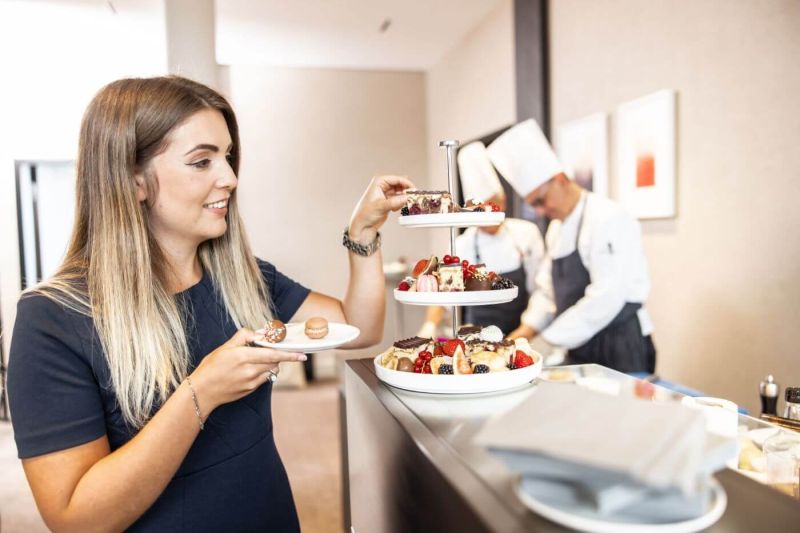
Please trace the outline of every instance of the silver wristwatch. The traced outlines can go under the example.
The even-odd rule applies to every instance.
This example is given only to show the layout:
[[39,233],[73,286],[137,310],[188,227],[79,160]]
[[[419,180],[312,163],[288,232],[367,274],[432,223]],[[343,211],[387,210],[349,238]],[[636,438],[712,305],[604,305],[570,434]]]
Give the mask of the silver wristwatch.
[[375,238],[370,244],[363,245],[350,239],[348,228],[344,228],[342,244],[348,249],[358,255],[363,256],[370,256],[376,252],[381,246],[381,236],[378,231]]

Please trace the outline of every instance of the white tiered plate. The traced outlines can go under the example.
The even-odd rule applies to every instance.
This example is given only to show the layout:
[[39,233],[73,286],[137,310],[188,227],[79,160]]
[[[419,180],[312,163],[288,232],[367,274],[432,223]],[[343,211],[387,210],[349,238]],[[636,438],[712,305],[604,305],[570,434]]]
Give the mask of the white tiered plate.
[[427,214],[399,216],[398,221],[401,226],[416,228],[447,227],[493,226],[498,225],[504,221],[505,217],[505,212],[461,212],[461,213]]
[[[273,343],[262,340],[253,341],[256,345],[289,352],[312,353],[333,349],[357,338],[360,334],[360,330],[354,326],[342,323],[329,323],[329,334],[321,339],[311,339],[305,335],[305,323],[287,323],[287,336],[282,342]],[[254,333],[263,335],[263,329]]]
[[375,357],[374,362],[377,376],[381,381],[398,388],[411,391],[439,394],[473,394],[515,389],[533,381],[542,371],[542,356],[534,354],[535,364],[524,368],[501,372],[483,374],[461,375],[445,375],[419,374],[387,369],[380,365],[380,355]]
[[[719,520],[727,506],[727,497],[723,487],[712,477],[709,488],[709,505],[705,514],[694,519],[671,522],[645,522],[627,517],[622,512],[602,515],[589,505],[571,501],[567,498],[559,499],[559,488],[556,483],[538,479],[536,485],[527,485],[528,490],[523,490],[524,478],[516,485],[515,490],[522,502],[534,512],[558,524],[580,531],[606,533],[671,533],[675,532],[688,533],[706,529]],[[532,489],[536,492],[531,494]]]
[[430,306],[430,305],[453,306],[467,306],[499,304],[514,300],[518,294],[518,287],[508,289],[481,291],[437,292],[423,292],[394,290],[394,298],[398,301],[405,304]]

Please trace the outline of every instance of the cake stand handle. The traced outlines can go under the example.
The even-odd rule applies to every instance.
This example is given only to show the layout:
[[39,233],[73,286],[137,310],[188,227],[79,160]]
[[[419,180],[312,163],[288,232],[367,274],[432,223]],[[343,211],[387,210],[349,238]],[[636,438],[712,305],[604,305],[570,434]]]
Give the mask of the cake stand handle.
[[[439,146],[446,149],[447,172],[448,178],[448,191],[453,199],[455,196],[455,182],[457,169],[455,163],[455,152],[459,145],[459,141],[454,139],[440,141]],[[458,307],[453,305],[452,309],[453,317],[453,338],[457,338],[458,324]],[[450,227],[450,255],[455,255],[455,249],[456,227]]]

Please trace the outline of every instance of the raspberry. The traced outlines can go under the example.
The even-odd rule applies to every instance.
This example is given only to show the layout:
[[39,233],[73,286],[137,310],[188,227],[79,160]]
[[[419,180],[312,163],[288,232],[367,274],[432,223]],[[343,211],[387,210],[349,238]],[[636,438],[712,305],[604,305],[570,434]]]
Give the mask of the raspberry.
[[407,291],[410,289],[410,285],[408,282],[404,281],[402,281],[398,286],[398,290],[403,291]]
[[515,368],[523,368],[528,366],[533,365],[534,362],[532,357],[524,353],[523,351],[517,350],[514,359],[513,363]]
[[473,372],[474,374],[478,374],[489,373],[490,369],[488,365],[484,364],[478,364],[473,367]]
[[450,364],[443,364],[439,366],[439,370],[438,372],[441,376],[441,374],[445,374],[452,375],[453,373],[453,366]]
[[409,214],[409,210],[407,206],[403,206],[400,211],[400,214],[403,216],[408,216]]
[[459,345],[464,351],[465,347],[464,342],[459,339],[452,339],[445,342],[443,346],[443,351],[445,355],[452,356],[455,352]]
[[422,210],[421,209],[417,204],[413,204],[409,209],[409,215],[417,215],[421,214]]

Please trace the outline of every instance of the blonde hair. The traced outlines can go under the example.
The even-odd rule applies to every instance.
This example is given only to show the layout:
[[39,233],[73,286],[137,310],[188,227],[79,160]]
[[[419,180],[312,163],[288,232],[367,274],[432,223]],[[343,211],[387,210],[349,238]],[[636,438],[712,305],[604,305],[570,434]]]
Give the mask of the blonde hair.
[[[237,121],[230,105],[220,94],[194,81],[173,76],[118,80],[101,89],[87,108],[81,125],[77,175],[75,223],[65,258],[55,275],[30,291],[48,296],[73,310],[92,317],[110,369],[111,380],[121,412],[129,425],[140,429],[150,417],[155,405],[163,403],[189,372],[190,356],[180,304],[169,290],[170,268],[147,223],[147,205],[137,201],[134,175],[167,146],[169,132],[202,109],[217,109],[225,118],[233,144],[230,157],[232,170],[238,175],[240,152]],[[271,317],[268,289],[250,248],[238,210],[235,189],[229,199],[226,234],[200,244],[197,254],[206,273],[213,279],[218,296],[237,327],[259,327]],[[157,192],[157,179],[146,176],[148,192]]]

